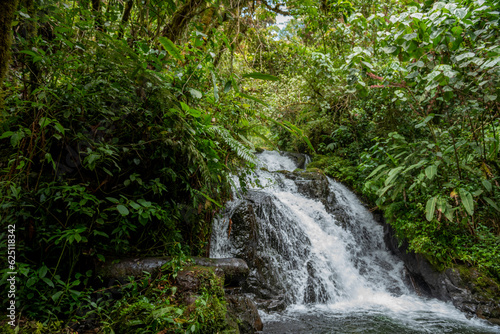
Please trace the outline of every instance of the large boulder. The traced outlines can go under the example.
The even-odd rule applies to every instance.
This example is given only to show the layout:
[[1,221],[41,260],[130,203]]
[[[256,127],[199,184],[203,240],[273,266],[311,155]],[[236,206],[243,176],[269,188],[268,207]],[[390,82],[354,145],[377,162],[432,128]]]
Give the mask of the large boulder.
[[[226,295],[226,303],[228,314],[228,319],[234,319],[238,326],[239,330],[241,334],[246,333],[254,333],[257,331],[262,331],[263,325],[256,306],[253,300],[249,296],[245,295]],[[231,323],[231,320],[227,321]]]
[[396,238],[393,228],[388,224],[382,221],[385,231],[385,239],[386,243],[392,252],[398,256],[404,263],[410,277],[411,284],[418,293],[425,296],[436,298],[443,301],[450,302],[458,309],[464,312],[470,316],[476,316],[480,318],[486,319],[493,323],[500,325],[500,288],[498,284],[491,279],[483,275],[475,268],[462,265],[440,271],[436,270],[426,258],[409,250],[408,244],[404,242],[401,246]]

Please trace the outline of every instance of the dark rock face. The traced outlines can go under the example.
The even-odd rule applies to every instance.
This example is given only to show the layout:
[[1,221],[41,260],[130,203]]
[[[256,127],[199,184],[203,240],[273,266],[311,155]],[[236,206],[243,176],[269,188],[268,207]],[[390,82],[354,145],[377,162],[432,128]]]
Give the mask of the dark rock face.
[[226,298],[228,314],[228,317],[237,319],[236,323],[237,322],[240,333],[254,333],[263,329],[263,324],[259,315],[256,305],[250,297],[246,295],[227,295]]
[[433,297],[443,301],[452,302],[455,307],[469,315],[489,320],[491,322],[500,325],[500,293],[499,286],[490,279],[482,277],[479,272],[473,268],[460,267],[458,268],[449,268],[441,272],[434,269],[427,259],[420,255],[408,250],[408,245],[404,243],[400,248],[398,242],[390,225],[383,222],[385,231],[385,239],[386,243],[392,252],[402,259],[410,276],[411,284],[419,294],[429,297]]
[[307,197],[321,201],[327,208],[335,204],[335,198],[333,193],[331,193],[328,185],[328,181],[325,175],[316,172],[302,171],[296,172],[282,172],[286,178],[293,180],[297,186],[298,192]]
[[308,304],[310,303],[314,304],[315,303],[324,303],[328,301],[327,297],[326,288],[322,284],[317,278],[317,274],[314,266],[312,266],[310,260],[307,264],[307,270],[309,275],[307,281],[307,285],[304,297],[304,303]]
[[[229,239],[235,256],[240,257],[246,261],[250,268],[250,273],[247,279],[242,285],[244,291],[254,294],[257,299],[272,300],[278,303],[277,298],[286,294],[286,287],[284,282],[280,280],[286,269],[276,265],[274,257],[278,256],[286,260],[291,258],[291,252],[296,251],[284,243],[280,233],[297,233],[287,230],[287,219],[274,204],[271,195],[256,191],[249,191],[245,200],[240,202],[238,206],[233,209],[231,217],[232,227]],[[259,224],[260,220],[267,220],[272,224]],[[292,296],[287,296],[289,303]]]
[[297,167],[297,168],[304,169],[306,164],[307,159],[305,154],[300,153],[286,152],[282,152],[282,155],[287,157],[294,161],[296,163]]

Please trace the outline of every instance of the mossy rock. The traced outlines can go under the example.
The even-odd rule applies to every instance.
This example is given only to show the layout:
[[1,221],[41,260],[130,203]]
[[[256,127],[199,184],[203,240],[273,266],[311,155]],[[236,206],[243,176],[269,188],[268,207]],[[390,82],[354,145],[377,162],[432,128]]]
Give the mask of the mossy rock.
[[255,152],[258,153],[256,154],[261,153],[265,151],[265,149],[260,147],[256,147],[255,150]]
[[224,297],[224,292],[223,288],[224,284],[224,276],[223,271],[217,268],[197,265],[186,266],[182,271],[177,273],[176,284],[181,292],[190,294],[199,292],[200,291],[205,291],[213,295],[221,298]]
[[493,299],[500,303],[500,286],[497,282],[487,275],[482,273],[473,267],[462,266],[458,266],[457,268],[460,274],[462,281],[467,287],[470,291],[483,297],[487,299]]

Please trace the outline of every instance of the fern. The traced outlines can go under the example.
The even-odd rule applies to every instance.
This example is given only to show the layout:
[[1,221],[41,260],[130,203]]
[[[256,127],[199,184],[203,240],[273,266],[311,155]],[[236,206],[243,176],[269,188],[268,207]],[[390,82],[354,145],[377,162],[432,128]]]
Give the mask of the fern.
[[233,151],[237,154],[237,156],[245,161],[255,164],[256,162],[256,158],[254,154],[249,149],[232,137],[232,136],[227,129],[217,126],[213,126],[208,129],[219,135],[224,141],[231,149]]

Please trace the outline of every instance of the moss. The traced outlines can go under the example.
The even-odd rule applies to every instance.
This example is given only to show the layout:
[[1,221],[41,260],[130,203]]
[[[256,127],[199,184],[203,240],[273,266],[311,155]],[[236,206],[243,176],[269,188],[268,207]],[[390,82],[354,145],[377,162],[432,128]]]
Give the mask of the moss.
[[307,165],[307,169],[315,168],[324,169],[333,163],[334,163],[334,157],[331,157],[323,155],[316,155],[311,162]]
[[200,324],[200,332],[205,333],[216,333],[231,327],[229,326],[226,318],[227,312],[224,289],[223,290],[224,279],[216,274],[215,268],[194,265],[184,269],[193,273],[200,283],[198,292],[201,294],[197,299],[195,303],[195,308],[190,315],[190,319]]
[[256,153],[260,153],[264,152],[264,149],[259,147],[256,147],[255,150]]
[[[3,8],[0,11],[0,90],[3,86],[3,82],[8,72],[9,67],[12,41],[12,26],[11,26],[14,16],[15,11],[18,5],[18,0],[0,0],[0,8]],[[3,106],[3,94],[0,94],[0,110]]]
[[487,299],[493,299],[500,303],[500,285],[493,279],[487,275],[481,272],[476,268],[472,267],[468,267],[464,265],[461,265],[456,267],[464,284],[473,292],[478,294],[483,297]]
[[224,284],[224,279],[216,274],[214,267],[209,267],[196,265],[192,265],[185,268],[184,270],[193,272],[200,282],[199,290],[208,292],[209,293],[220,298],[224,296],[224,292],[223,288]]
[[[197,333],[240,333],[235,328],[235,324],[228,321],[225,297],[223,286],[224,278],[218,275],[216,268],[194,265],[185,267],[183,271],[196,278],[199,283],[192,291],[181,292],[171,284],[170,275],[160,276],[153,282],[144,294],[128,296],[117,302],[112,312],[113,323],[111,327],[117,332],[124,333],[155,333],[160,331],[177,332],[182,332],[195,326]],[[186,292],[192,301],[186,306]]]

